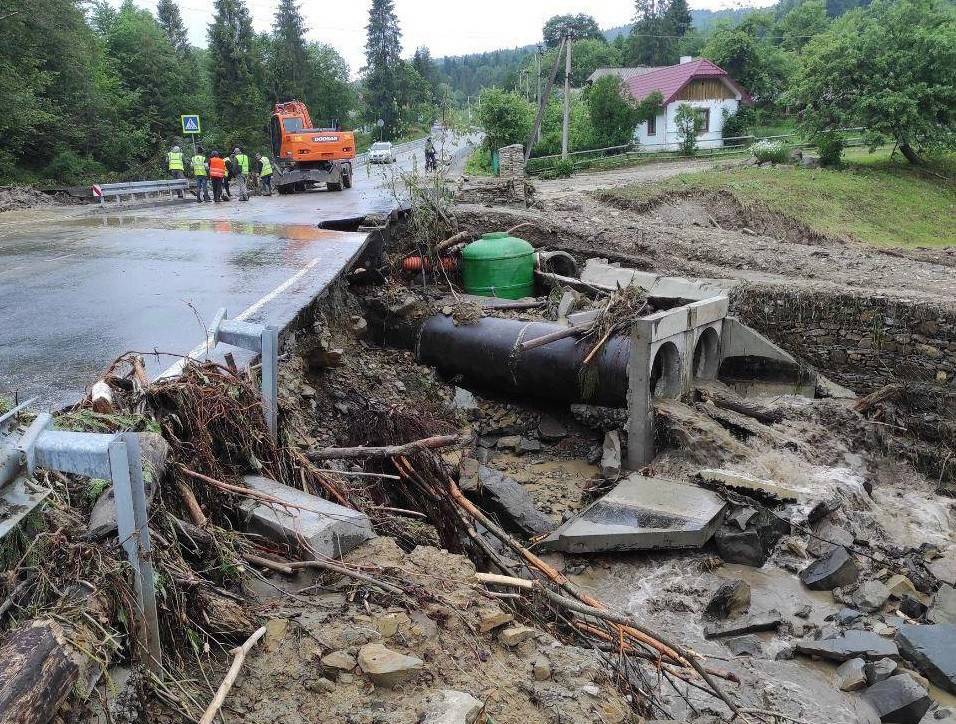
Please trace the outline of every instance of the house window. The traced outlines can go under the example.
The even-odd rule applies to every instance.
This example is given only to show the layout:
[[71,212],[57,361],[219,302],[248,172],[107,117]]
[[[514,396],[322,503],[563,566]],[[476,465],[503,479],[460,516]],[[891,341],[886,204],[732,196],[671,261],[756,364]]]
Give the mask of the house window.
[[710,131],[710,108],[704,109],[696,109],[702,125],[700,131],[705,133]]
[[647,136],[656,136],[656,116],[651,116],[647,121]]

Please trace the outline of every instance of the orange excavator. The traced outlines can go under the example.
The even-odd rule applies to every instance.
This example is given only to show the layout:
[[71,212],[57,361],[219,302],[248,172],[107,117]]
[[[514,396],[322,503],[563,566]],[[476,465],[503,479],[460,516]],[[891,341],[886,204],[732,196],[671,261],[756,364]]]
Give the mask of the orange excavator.
[[276,104],[273,111],[270,128],[273,152],[277,167],[274,182],[280,195],[299,192],[319,184],[325,184],[329,191],[340,191],[351,187],[353,175],[352,162],[356,157],[354,136],[352,132],[342,131],[338,122],[334,121],[321,127],[314,127],[308,108],[303,102],[293,100]]

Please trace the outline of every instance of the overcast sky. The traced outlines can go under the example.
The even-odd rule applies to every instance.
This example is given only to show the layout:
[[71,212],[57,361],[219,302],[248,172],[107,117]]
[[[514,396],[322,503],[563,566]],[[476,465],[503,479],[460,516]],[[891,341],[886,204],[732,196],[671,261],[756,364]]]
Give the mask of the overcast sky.
[[[475,2],[456,0],[394,0],[402,34],[403,55],[409,58],[417,46],[427,46],[434,57],[454,55],[527,45],[541,41],[541,28],[547,19],[556,14],[586,12],[594,16],[603,29],[631,22],[634,5],[632,0],[481,0]],[[353,76],[364,63],[365,26],[371,0],[302,0],[299,5],[308,27],[308,38],[330,44],[339,50],[350,64]],[[194,45],[206,46],[206,29],[213,12],[213,0],[177,0]],[[271,26],[277,0],[247,0],[256,30],[265,31]],[[743,5],[767,5],[773,0],[690,0],[691,7],[713,9]],[[155,10],[155,0],[134,0],[137,5]],[[122,0],[112,0],[117,6]]]

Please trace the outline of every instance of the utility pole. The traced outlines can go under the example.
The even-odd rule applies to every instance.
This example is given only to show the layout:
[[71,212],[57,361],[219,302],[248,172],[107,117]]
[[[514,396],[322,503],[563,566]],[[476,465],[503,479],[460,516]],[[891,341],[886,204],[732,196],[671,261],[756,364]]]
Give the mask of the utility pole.
[[566,160],[568,156],[569,126],[570,112],[570,84],[571,62],[572,43],[571,34],[566,35],[566,59],[565,68],[564,107],[562,137],[562,160]]
[[540,100],[532,132],[526,145],[525,154],[525,163],[529,158],[534,144],[539,135],[540,129],[545,107],[549,98],[550,98],[560,63],[561,54],[564,49],[566,39],[562,37],[561,44],[557,52],[555,58],[544,93],[541,97]]

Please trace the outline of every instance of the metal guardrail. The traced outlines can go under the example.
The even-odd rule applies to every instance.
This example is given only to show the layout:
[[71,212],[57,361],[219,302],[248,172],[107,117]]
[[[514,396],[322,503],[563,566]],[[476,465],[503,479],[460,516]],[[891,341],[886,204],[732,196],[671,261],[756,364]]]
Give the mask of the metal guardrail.
[[99,198],[100,204],[105,204],[106,197],[115,197],[121,201],[123,196],[129,196],[131,201],[139,194],[146,195],[156,193],[172,193],[187,191],[189,187],[189,180],[185,179],[170,179],[151,181],[121,182],[104,184],[97,184],[92,187],[94,196]]

